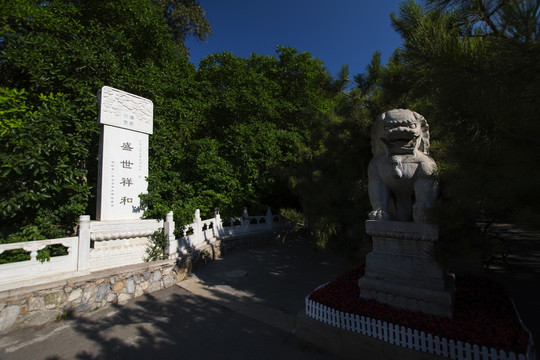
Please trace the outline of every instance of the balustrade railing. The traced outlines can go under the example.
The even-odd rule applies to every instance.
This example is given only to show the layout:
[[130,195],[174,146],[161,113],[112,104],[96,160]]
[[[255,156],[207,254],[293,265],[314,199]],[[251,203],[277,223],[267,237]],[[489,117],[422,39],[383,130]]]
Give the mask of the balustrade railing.
[[[0,264],[0,284],[32,279],[43,275],[44,273],[53,275],[68,272],[76,271],[78,267],[78,252],[79,246],[78,237],[66,237],[68,238],[51,239],[35,241],[4,244],[0,244],[0,254],[18,250],[23,258],[29,259],[15,262]],[[48,246],[60,246],[64,247],[66,251],[66,255],[54,256],[47,260],[38,261],[38,253]],[[23,256],[25,251],[28,256]]]
[[185,225],[183,229],[183,236],[175,241],[175,243],[171,243],[172,247],[176,246],[179,254],[183,254],[188,253],[198,247],[206,241],[215,238],[240,236],[246,234],[269,230],[273,228],[276,223],[281,223],[281,216],[272,214],[270,207],[265,215],[257,216],[250,216],[245,207],[242,217],[232,217],[226,221],[222,222],[219,212],[216,210],[214,218],[202,220],[198,209],[195,213],[193,223]]
[[[280,216],[272,214],[270,208],[263,216],[250,216],[245,208],[242,217],[229,220],[225,225],[222,221],[219,213],[216,209],[214,217],[209,219],[201,219],[199,210],[195,211],[193,223],[184,225],[181,238],[176,238],[172,211],[167,215],[165,221],[147,220],[105,221],[91,221],[89,215],[82,215],[79,220],[78,237],[73,237],[4,244],[0,244],[0,254],[12,251],[27,252],[21,256],[26,260],[9,263],[0,264],[0,291],[47,281],[53,281],[100,270],[139,263],[144,261],[149,236],[159,229],[163,229],[168,245],[166,250],[168,258],[172,259],[190,253],[206,242],[223,237],[231,237],[265,231],[273,228],[275,224],[280,222]],[[48,246],[64,246],[66,255],[53,256],[48,259],[39,259],[38,253]]]

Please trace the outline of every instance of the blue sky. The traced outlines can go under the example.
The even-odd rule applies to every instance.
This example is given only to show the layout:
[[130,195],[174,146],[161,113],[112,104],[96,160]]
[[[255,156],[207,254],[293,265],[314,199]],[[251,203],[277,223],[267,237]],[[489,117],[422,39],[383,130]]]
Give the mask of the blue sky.
[[374,51],[380,50],[384,64],[397,46],[401,46],[402,42],[400,37],[391,27],[390,12],[398,13],[400,0],[334,0],[330,1],[306,0],[199,0],[206,12],[206,16],[212,27],[213,33],[205,43],[191,39],[185,44],[190,48],[191,60],[196,66],[205,55],[226,51],[241,57],[248,57],[252,53],[274,55],[277,45],[291,46],[301,51],[309,51],[313,57],[319,57],[331,74],[335,76],[341,68],[341,64],[349,64],[351,76],[363,72],[370,61]]

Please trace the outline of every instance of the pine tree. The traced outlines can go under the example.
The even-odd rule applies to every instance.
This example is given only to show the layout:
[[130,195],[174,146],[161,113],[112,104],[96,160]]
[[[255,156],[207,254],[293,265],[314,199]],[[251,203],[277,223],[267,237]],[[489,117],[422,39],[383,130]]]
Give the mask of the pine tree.
[[[402,55],[406,78],[410,86],[409,92],[414,98],[423,99],[415,110],[425,115],[430,124],[433,154],[439,165],[443,203],[439,210],[439,217],[446,229],[446,244],[462,242],[461,252],[470,248],[471,244],[463,241],[467,238],[480,242],[481,237],[473,237],[477,222],[487,225],[497,221],[521,221],[532,225],[540,223],[540,193],[538,189],[540,170],[535,164],[536,155],[540,149],[540,125],[537,114],[540,110],[540,75],[538,35],[540,31],[540,5],[538,1],[521,0],[511,1],[433,0],[424,8],[412,1],[401,4],[399,16],[393,14],[393,25],[405,40]],[[447,246],[446,250],[451,251],[453,246]]]

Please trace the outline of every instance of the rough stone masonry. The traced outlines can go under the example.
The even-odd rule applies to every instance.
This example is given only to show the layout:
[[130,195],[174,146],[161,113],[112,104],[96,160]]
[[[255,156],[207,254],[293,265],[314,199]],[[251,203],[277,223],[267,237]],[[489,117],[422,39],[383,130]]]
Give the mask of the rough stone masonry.
[[18,289],[5,294],[0,300],[0,334],[13,329],[35,325],[41,325],[52,321],[59,320],[68,315],[92,311],[115,304],[122,305],[126,303],[131,299],[166,288],[170,287],[182,280],[188,275],[191,265],[191,261],[185,262],[180,266],[174,261],[166,260],[152,263],[148,263],[98,272],[90,275],[71,279],[44,286]]

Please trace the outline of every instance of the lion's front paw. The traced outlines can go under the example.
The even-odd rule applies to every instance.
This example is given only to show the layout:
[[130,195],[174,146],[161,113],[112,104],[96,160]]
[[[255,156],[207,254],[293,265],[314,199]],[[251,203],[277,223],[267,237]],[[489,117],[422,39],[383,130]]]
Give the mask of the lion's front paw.
[[433,222],[432,216],[431,213],[431,208],[421,207],[413,207],[413,219],[414,223],[425,224],[429,224]]
[[374,210],[369,213],[369,219],[372,220],[381,220],[379,221],[387,220],[391,220],[391,217],[389,213],[383,210]]

